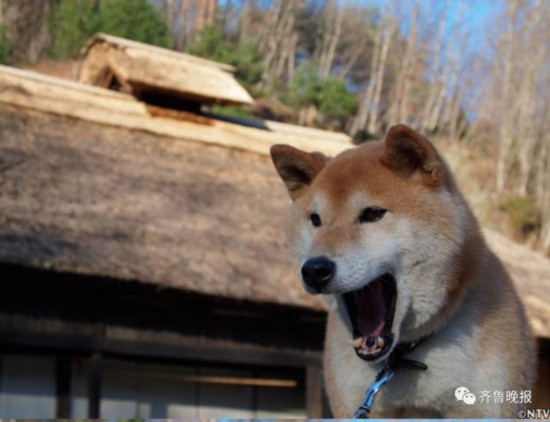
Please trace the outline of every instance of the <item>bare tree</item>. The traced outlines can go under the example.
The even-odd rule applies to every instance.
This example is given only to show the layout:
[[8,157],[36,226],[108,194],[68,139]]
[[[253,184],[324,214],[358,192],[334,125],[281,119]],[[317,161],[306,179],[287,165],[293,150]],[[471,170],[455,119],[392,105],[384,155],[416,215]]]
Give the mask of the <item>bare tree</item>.
[[496,183],[497,191],[500,195],[504,191],[507,173],[510,166],[510,159],[513,139],[512,134],[513,104],[511,100],[513,60],[515,60],[514,51],[516,47],[514,41],[516,31],[515,24],[520,0],[509,0],[506,15],[506,29],[503,41],[501,47],[501,55],[503,59],[502,68],[503,69],[501,95],[500,103],[502,108],[501,113],[502,119],[499,126],[499,147],[496,177]]
[[319,67],[319,74],[320,78],[326,78],[330,73],[334,64],[336,49],[339,43],[341,34],[344,15],[342,8],[337,0],[329,0],[325,5],[319,20],[322,22],[320,39],[316,46],[316,50],[314,54]]
[[265,11],[261,24],[261,30],[257,35],[260,51],[264,57],[265,70],[263,76],[263,83],[264,87],[272,87],[275,80],[282,78],[289,67],[288,62],[293,61],[296,53],[296,45],[297,41],[296,28],[299,13],[303,10],[305,4],[305,0],[275,0],[271,8]]
[[[460,8],[449,32],[445,34],[444,24],[439,24],[438,33],[433,52],[430,52],[430,57],[434,57],[436,63],[431,72],[429,94],[423,112],[420,125],[424,131],[430,132],[449,124],[452,115],[459,113],[460,106],[457,101],[461,68],[460,64],[464,56],[463,52],[464,34],[462,30],[463,20]],[[448,10],[443,9],[441,14],[446,15]]]
[[540,0],[509,0],[505,11],[506,27],[497,39],[492,71],[484,75],[490,82],[489,89],[485,94],[489,100],[481,104],[480,115],[492,120],[497,128],[498,142],[498,150],[495,175],[498,197],[503,198],[513,195],[534,197],[541,216],[541,229],[539,239],[539,245],[546,250],[550,250],[550,161],[549,157],[550,129],[550,79],[549,75],[550,61],[550,30],[547,24],[550,18],[550,3]]
[[32,0],[0,0],[0,22],[4,27],[7,37],[10,41],[12,48],[12,60],[16,63],[35,63],[44,55],[51,42],[51,37],[48,26],[48,17],[54,5],[54,0],[48,0],[38,1]]
[[217,11],[217,4],[216,0],[154,0],[165,21],[173,40],[172,47],[177,50],[183,51],[188,43],[193,40],[203,30],[205,26],[213,24]]
[[345,30],[341,31],[337,48],[337,67],[334,73],[343,78],[350,78],[356,82],[363,80],[367,77],[372,57],[372,46],[375,35],[375,28],[372,22],[373,16],[372,10],[362,4],[345,3],[341,5],[342,13],[342,26]]
[[360,107],[352,127],[352,133],[356,132],[366,127],[369,133],[378,133],[380,129],[380,111],[379,107],[388,57],[389,50],[397,29],[397,24],[386,6],[381,17],[376,36],[368,83],[364,94],[360,102]]
[[522,196],[527,195],[533,169],[532,164],[538,141],[537,116],[540,112],[539,107],[540,101],[537,101],[538,93],[539,72],[544,65],[545,59],[548,59],[548,46],[544,39],[546,22],[542,20],[543,14],[541,1],[537,0],[527,13],[527,17],[530,23],[528,28],[523,31],[524,45],[530,45],[529,49],[522,54],[529,54],[524,60],[524,69],[519,84],[515,100],[517,104],[517,131],[521,136],[521,140],[517,146],[519,173],[516,183],[516,192]]
[[409,104],[411,100],[410,96],[412,84],[417,75],[414,74],[415,70],[415,59],[418,55],[419,42],[418,35],[418,21],[420,9],[420,1],[416,0],[413,5],[413,9],[408,18],[408,32],[406,38],[405,50],[402,56],[399,60],[398,69],[396,77],[396,85],[394,90],[394,94],[391,99],[391,104],[387,119],[389,125],[397,123],[409,123]]
[[371,104],[368,115],[367,128],[370,133],[378,133],[380,129],[379,112],[380,114],[380,102],[386,66],[390,47],[397,28],[397,25],[395,21],[391,16],[387,16],[386,23],[382,32],[382,37],[381,46],[379,52],[379,57],[377,62],[378,66],[374,75],[374,85]]

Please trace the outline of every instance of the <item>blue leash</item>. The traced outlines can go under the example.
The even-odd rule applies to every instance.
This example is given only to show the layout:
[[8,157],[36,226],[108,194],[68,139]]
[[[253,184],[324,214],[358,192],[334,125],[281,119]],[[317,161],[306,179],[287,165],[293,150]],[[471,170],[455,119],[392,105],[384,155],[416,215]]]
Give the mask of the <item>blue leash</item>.
[[377,395],[384,385],[393,377],[394,373],[393,369],[389,368],[389,366],[385,366],[376,373],[374,382],[367,388],[363,402],[353,415],[353,419],[365,419],[369,418],[369,415]]
[[383,367],[376,373],[375,379],[366,390],[363,402],[353,415],[353,419],[368,419],[375,400],[380,391],[393,376],[396,368],[401,368],[421,370],[427,370],[428,366],[421,362],[404,358],[403,356],[417,347],[432,335],[431,334],[416,341],[406,343],[398,345],[386,360]]

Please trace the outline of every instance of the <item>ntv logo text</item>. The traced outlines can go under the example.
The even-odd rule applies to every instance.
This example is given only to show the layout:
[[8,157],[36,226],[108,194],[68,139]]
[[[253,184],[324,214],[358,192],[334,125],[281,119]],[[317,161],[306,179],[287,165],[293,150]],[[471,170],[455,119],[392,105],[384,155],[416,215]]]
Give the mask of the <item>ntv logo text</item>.
[[533,409],[523,409],[518,411],[518,418],[521,419],[550,419],[550,409],[535,408]]

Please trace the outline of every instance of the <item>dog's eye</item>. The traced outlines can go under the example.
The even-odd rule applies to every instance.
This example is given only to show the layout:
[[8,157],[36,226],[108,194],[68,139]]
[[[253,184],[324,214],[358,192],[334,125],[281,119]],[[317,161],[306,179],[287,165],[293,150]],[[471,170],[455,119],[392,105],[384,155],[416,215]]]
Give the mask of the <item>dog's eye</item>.
[[387,210],[377,207],[366,207],[361,213],[359,217],[359,222],[362,223],[367,223],[374,222],[378,221],[383,218]]
[[312,224],[314,227],[318,227],[321,226],[321,220],[320,216],[316,213],[311,213],[310,216],[310,220]]

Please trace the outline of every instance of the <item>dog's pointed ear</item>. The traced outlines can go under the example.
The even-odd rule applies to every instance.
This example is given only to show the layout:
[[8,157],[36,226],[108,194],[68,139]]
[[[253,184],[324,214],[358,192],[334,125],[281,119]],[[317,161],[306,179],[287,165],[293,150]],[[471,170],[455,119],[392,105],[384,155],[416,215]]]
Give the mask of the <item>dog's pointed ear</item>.
[[441,159],[434,146],[424,137],[412,129],[404,125],[395,125],[390,128],[385,138],[385,154],[383,161],[389,168],[402,177],[407,179],[413,177],[426,184],[434,187],[442,184],[444,180],[445,168]]
[[287,145],[273,145],[270,150],[271,157],[275,167],[279,175],[283,181],[292,200],[296,200],[305,190],[311,183],[315,177],[324,166],[329,158],[322,154],[317,152],[309,153]]

